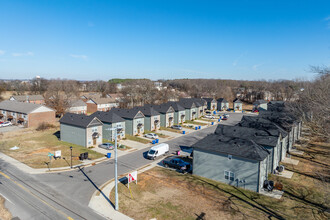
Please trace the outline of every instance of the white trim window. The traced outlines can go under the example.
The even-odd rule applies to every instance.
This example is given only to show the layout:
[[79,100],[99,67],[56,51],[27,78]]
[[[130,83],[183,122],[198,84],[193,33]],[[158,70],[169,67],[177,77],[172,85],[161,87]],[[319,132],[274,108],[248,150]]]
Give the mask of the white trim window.
[[93,127],[92,130],[92,132],[97,132],[98,130],[98,128],[97,127]]
[[234,181],[235,177],[235,176],[234,172],[228,171],[224,171],[224,175],[226,180]]

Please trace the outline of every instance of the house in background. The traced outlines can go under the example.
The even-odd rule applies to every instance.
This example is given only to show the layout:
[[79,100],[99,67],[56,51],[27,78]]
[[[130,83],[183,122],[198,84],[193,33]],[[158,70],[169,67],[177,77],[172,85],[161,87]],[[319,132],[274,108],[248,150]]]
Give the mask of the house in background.
[[69,103],[69,108],[66,109],[66,111],[70,113],[81,114],[87,114],[87,104],[83,101],[80,99],[76,99],[78,100],[70,100]]
[[266,168],[268,161],[269,152],[263,147],[253,141],[213,134],[211,134],[200,140],[192,146],[193,148],[193,174],[211,179],[253,191],[258,192],[262,189],[264,181],[267,179],[267,173]]
[[93,113],[97,111],[108,111],[113,108],[118,107],[119,105],[114,98],[90,98],[87,102],[86,100],[87,108],[87,112],[89,113]]
[[186,112],[184,107],[182,106],[177,102],[168,102],[165,104],[172,106],[175,112],[174,113],[174,124],[181,124],[185,122],[185,116]]
[[141,107],[135,107],[135,108],[143,113],[145,117],[144,120],[144,126],[145,130],[150,131],[156,131],[160,129],[161,123],[160,124],[161,118],[161,114],[157,111],[156,111],[152,105],[145,105]]
[[233,100],[233,110],[236,111],[242,111],[243,104],[241,100],[237,98]]
[[13,123],[13,124],[17,124],[22,125],[26,127],[35,127],[43,123],[55,123],[55,111],[52,109],[43,105],[30,103],[26,102],[22,102],[12,101],[7,100],[0,102],[0,121],[9,121]]
[[173,107],[172,106],[167,104],[168,103],[164,103],[164,104],[157,105],[153,105],[154,109],[160,113],[160,126],[165,127],[172,127],[170,126],[174,125],[174,115],[175,111]]
[[254,109],[259,110],[257,111],[263,110],[267,110],[268,104],[268,102],[264,100],[258,100],[253,103]]
[[193,100],[191,99],[184,99],[186,100],[181,100],[177,103],[180,105],[184,107],[186,112],[185,115],[185,120],[193,120],[197,118],[197,112],[198,110]]
[[213,98],[203,98],[206,102],[207,100],[207,104],[208,110],[215,111],[213,110],[217,110],[217,101]]
[[180,102],[183,101],[189,102],[193,101],[195,103],[196,109],[196,118],[202,117],[207,109],[208,109],[208,106],[207,101],[201,98],[180,98]]
[[12,101],[24,102],[36,104],[45,104],[45,100],[43,96],[41,95],[19,95],[15,96],[11,96],[9,100]]
[[125,128],[126,134],[133,135],[143,135],[144,131],[144,120],[145,116],[144,115],[140,110],[136,109],[125,109],[115,108],[110,111],[112,111],[116,114],[125,119]]
[[87,116],[82,114],[66,113],[60,120],[60,140],[63,141],[74,144],[86,147],[97,146],[102,143],[102,128],[103,124],[97,117]]
[[229,102],[224,98],[221,98],[217,99],[217,110],[221,111],[225,111],[229,109]]
[[97,117],[103,124],[102,128],[103,138],[112,141],[116,140],[115,139],[115,131],[109,129],[113,128],[117,128],[117,137],[119,140],[125,138],[125,119],[124,119],[115,113],[113,112],[115,111],[109,110],[111,111],[107,112],[98,111],[92,114],[91,117]]

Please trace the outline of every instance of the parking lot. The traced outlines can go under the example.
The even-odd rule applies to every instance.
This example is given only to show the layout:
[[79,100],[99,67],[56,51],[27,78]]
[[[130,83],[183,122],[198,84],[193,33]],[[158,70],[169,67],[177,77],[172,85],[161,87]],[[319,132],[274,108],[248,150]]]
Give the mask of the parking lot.
[[9,126],[5,127],[0,127],[0,133],[4,133],[8,132],[15,131],[22,129],[23,129],[23,127],[15,126]]

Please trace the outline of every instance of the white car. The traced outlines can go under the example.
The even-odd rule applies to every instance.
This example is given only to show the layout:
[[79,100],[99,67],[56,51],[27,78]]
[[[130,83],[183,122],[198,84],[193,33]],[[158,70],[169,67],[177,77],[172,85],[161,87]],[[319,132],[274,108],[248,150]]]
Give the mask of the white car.
[[5,122],[1,124],[0,123],[0,127],[3,127],[12,126],[12,123],[10,122]]
[[154,139],[158,139],[159,138],[157,134],[153,133],[150,133],[143,135],[147,138]]
[[224,114],[223,117],[229,118],[229,114]]
[[205,115],[204,114],[204,118],[210,119],[214,119],[215,117],[209,114]]

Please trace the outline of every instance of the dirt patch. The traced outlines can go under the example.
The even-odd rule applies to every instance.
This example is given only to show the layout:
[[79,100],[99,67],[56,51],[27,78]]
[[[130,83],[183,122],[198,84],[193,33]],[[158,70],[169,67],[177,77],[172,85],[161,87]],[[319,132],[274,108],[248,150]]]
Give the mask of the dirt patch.
[[12,215],[11,214],[5,206],[5,200],[4,198],[0,196],[0,219],[3,220],[10,220],[12,219]]

